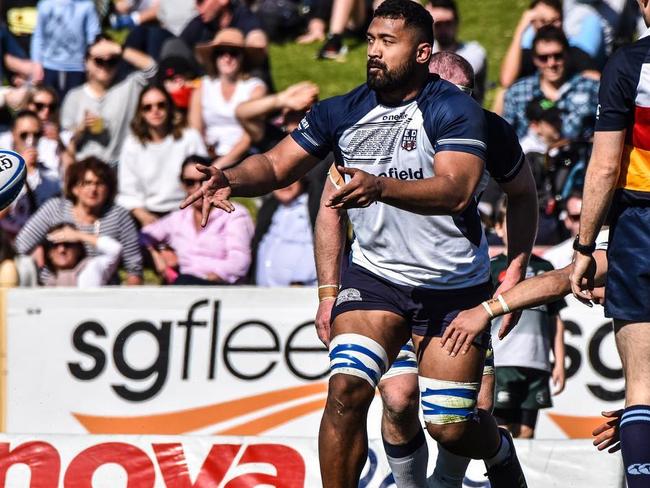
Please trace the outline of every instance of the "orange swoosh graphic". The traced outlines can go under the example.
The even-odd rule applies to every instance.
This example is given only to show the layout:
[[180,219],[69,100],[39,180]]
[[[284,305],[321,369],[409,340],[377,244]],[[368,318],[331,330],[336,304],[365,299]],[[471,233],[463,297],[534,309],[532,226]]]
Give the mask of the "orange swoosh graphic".
[[604,419],[601,417],[574,416],[555,414],[549,413],[548,415],[555,424],[571,439],[588,438],[592,437],[592,431],[598,426],[603,423]]
[[324,398],[284,409],[237,426],[223,430],[215,432],[215,435],[255,436],[294,419],[324,408],[326,399]]
[[327,382],[318,382],[264,393],[201,407],[167,413],[129,417],[101,416],[88,415],[74,412],[72,414],[90,434],[149,434],[172,435],[181,434],[235,418],[265,408],[327,391]]

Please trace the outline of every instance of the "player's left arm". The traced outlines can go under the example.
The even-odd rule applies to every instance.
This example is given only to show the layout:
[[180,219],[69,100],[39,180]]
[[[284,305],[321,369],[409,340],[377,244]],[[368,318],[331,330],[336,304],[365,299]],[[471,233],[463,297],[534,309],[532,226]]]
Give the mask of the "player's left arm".
[[551,378],[555,389],[552,395],[557,395],[563,391],[565,387],[566,374],[565,369],[565,349],[564,332],[565,328],[564,323],[558,314],[555,314],[555,336],[553,342],[553,354],[555,362],[552,372]]

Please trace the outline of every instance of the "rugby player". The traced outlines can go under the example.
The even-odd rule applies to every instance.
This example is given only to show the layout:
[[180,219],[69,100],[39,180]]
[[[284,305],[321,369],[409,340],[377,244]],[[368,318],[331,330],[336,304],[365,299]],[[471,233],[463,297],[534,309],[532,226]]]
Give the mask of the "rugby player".
[[[425,486],[428,450],[419,422],[419,397],[416,358],[411,343],[403,347],[395,361],[378,385],[383,404],[382,427],[382,438],[396,486],[402,488]],[[534,178],[526,162],[515,132],[505,120],[493,113],[484,110],[488,129],[488,149],[486,170],[499,184],[508,197],[507,225],[516,238],[508,245],[509,265],[506,275],[507,283],[498,290],[497,295],[523,279],[537,228],[537,203]],[[315,239],[319,283],[339,282],[340,257],[345,236],[345,212],[324,206],[335,190],[344,184],[342,177],[333,165],[323,191],[321,208],[316,223]],[[474,75],[471,65],[459,55],[448,52],[440,52],[432,55],[429,70],[471,94],[474,84]],[[439,446],[436,468],[428,486],[435,488],[460,486],[470,458],[457,456]],[[494,393],[494,367],[488,363],[484,369],[476,408],[491,412]],[[331,295],[320,302],[316,320],[319,336],[326,346],[329,342],[330,319],[335,297]],[[479,192],[487,183],[487,174],[479,186]]]
[[[489,334],[483,334],[462,358],[451,358],[438,346],[445,327],[460,310],[471,308],[491,296],[487,247],[477,209],[476,190],[483,174],[486,151],[485,119],[481,107],[452,84],[428,73],[433,38],[431,17],[421,5],[410,0],[386,0],[376,11],[368,30],[367,83],[342,96],[317,103],[294,132],[266,153],[250,157],[237,166],[223,172],[214,167],[202,168],[208,179],[183,205],[203,199],[204,223],[212,206],[231,212],[234,208],[228,197],[261,195],[293,182],[332,150],[347,182],[326,203],[333,208],[346,208],[355,232],[350,265],[343,277],[340,292],[338,283],[325,283],[322,294],[336,294],[330,342],[330,377],[327,401],[320,427],[319,450],[323,487],[356,487],[367,455],[366,418],[377,384],[411,335],[417,356],[424,417],[428,432],[449,451],[486,461],[489,478],[495,488],[527,486],[509,433],[498,430],[492,415],[475,407]],[[387,177],[391,166],[397,171],[397,178]],[[374,189],[359,196],[359,187]]]
[[[593,252],[596,236],[608,212],[611,225],[605,303],[605,315],[614,319],[616,345],[622,361],[626,385],[625,409],[620,422],[620,442],[627,483],[630,488],[650,487],[650,45],[649,29],[641,39],[618,50],[607,62],[601,80],[593,148],[585,179],[579,234],[574,243],[574,267],[571,278],[573,294],[579,299],[590,299],[590,291],[581,289],[582,280],[593,278]],[[650,0],[638,0],[646,25],[650,26]]]

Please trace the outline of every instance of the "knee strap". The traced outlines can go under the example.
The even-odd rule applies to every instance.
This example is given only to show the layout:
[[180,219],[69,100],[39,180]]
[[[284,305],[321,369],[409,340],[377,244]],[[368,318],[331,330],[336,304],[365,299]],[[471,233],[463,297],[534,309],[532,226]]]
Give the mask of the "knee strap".
[[397,357],[387,372],[383,376],[384,379],[406,374],[418,374],[417,360],[412,341],[410,339],[401,349]]
[[350,333],[338,335],[330,342],[330,375],[341,374],[353,375],[366,380],[375,388],[385,372],[388,361],[387,355],[383,347],[374,340],[359,334]]
[[478,391],[480,383],[476,382],[458,382],[432,379],[420,376],[419,381],[421,396],[421,403],[425,422],[438,425],[471,421],[475,416]]

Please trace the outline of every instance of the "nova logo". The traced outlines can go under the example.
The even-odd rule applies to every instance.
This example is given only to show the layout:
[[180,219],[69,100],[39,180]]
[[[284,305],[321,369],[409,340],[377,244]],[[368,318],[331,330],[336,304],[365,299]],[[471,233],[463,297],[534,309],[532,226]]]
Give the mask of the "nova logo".
[[394,168],[390,168],[385,172],[378,174],[379,177],[388,177],[403,180],[424,179],[422,168],[414,170],[410,168],[401,170]]
[[629,466],[628,466],[627,470],[628,474],[633,475],[650,475],[650,463],[645,463],[641,464],[637,463],[638,464],[633,464]]

